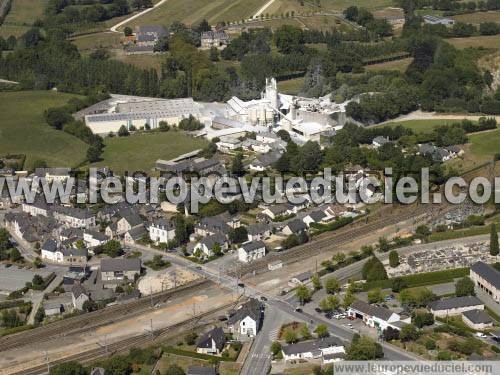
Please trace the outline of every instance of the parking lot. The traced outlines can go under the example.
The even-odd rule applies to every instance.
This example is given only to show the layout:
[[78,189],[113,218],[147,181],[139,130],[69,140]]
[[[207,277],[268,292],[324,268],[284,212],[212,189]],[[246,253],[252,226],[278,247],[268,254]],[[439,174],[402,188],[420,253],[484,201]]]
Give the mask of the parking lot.
[[[23,288],[27,282],[31,282],[35,273],[31,270],[26,269],[15,266],[7,267],[4,265],[0,265],[0,293],[4,294],[8,294],[13,291]],[[47,276],[48,272],[44,270],[36,270],[36,274],[38,274],[43,277]]]

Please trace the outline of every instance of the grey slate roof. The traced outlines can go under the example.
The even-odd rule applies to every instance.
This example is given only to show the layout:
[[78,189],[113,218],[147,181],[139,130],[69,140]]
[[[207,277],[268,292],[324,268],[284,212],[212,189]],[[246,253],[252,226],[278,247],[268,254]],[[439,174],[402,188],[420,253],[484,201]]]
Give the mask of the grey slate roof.
[[80,284],[74,284],[74,285],[71,290],[72,295],[77,299],[78,297],[82,295],[87,295],[88,297],[88,294],[85,288]]
[[248,316],[252,318],[253,320],[257,322],[257,327],[259,327],[262,314],[262,304],[258,300],[254,299],[250,299],[249,301],[242,305],[240,309],[236,310],[235,314],[228,319],[228,323],[231,324],[237,323]]
[[140,240],[147,232],[147,231],[144,225],[138,225],[140,226],[136,226],[129,230],[128,233],[132,239],[136,240]]
[[103,233],[91,230],[86,230],[85,233],[91,235],[92,237],[93,238],[100,241],[105,241],[109,238]]
[[250,241],[248,242],[244,243],[240,246],[248,253],[263,248],[265,248],[265,244],[261,241]]
[[483,302],[478,299],[477,297],[473,296],[466,296],[460,297],[450,298],[432,302],[429,305],[430,308],[435,311],[440,310],[444,310],[456,308],[483,305]]
[[202,348],[212,348],[212,340],[214,341],[216,346],[218,350],[222,350],[225,346],[226,340],[224,332],[222,328],[218,327],[213,329],[205,334],[199,339],[197,343],[197,347]]
[[141,266],[141,259],[130,258],[132,259],[101,259],[101,271],[104,272],[127,271],[135,271],[140,272]]
[[493,267],[483,262],[479,261],[471,266],[470,270],[474,272],[487,281],[495,287],[500,290],[500,272]]
[[65,256],[85,257],[89,256],[88,255],[88,253],[87,249],[81,249],[73,248],[65,249],[67,248],[62,248],[61,251],[64,257]]
[[470,310],[462,313],[462,315],[469,319],[472,323],[477,324],[482,324],[480,323],[487,324],[492,323],[492,320],[488,314],[483,310],[477,309],[473,309],[475,310]]
[[247,230],[248,234],[253,235],[260,235],[265,233],[266,232],[271,230],[270,226],[268,224],[264,223],[257,223],[249,226],[248,226]]
[[321,221],[322,220],[327,216],[324,212],[320,210],[316,210],[316,211],[311,212],[308,216],[312,218],[316,223]]
[[56,242],[54,240],[50,239],[46,241],[45,242],[40,249],[43,250],[54,253],[58,248],[58,246]]
[[336,337],[329,337],[321,339],[301,342],[294,344],[284,346],[282,350],[287,355],[291,355],[310,352],[337,346],[344,346],[342,341]]
[[222,246],[226,243],[226,239],[224,235],[218,232],[214,234],[207,237],[204,237],[201,241],[201,243],[205,245],[209,250],[212,250],[215,244],[220,244],[218,245]]
[[293,221],[288,222],[286,226],[294,233],[297,233],[308,229],[306,225],[302,220],[298,219],[291,220]]
[[389,319],[394,312],[386,308],[375,305],[371,305],[363,301],[357,300],[351,304],[351,308],[359,311],[365,314],[379,318],[386,321]]

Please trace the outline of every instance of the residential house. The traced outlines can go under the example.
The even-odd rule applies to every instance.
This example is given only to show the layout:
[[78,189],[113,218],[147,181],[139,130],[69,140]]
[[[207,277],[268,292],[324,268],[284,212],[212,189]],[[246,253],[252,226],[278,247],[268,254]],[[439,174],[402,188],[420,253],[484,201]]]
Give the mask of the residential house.
[[486,311],[479,309],[475,309],[473,310],[469,310],[462,313],[462,318],[463,322],[471,328],[475,330],[483,330],[489,328],[493,326],[493,321],[490,317]]
[[450,18],[446,18],[430,15],[424,15],[423,18],[425,24],[435,25],[439,25],[452,26],[455,22],[454,20]]
[[328,337],[320,339],[305,341],[287,345],[282,348],[283,357],[285,361],[298,360],[307,360],[320,359],[329,363],[338,360],[343,360],[345,353],[345,348],[343,343],[338,337]]
[[50,239],[46,241],[45,241],[41,247],[40,249],[41,251],[41,259],[43,260],[47,260],[51,262],[57,262],[59,263],[63,261],[62,252],[58,251],[59,247],[57,243],[54,240]]
[[273,148],[270,144],[265,143],[249,138],[251,139],[246,139],[243,141],[241,146],[244,150],[258,152],[256,153],[262,154],[266,154],[270,152]]
[[440,301],[435,301],[429,304],[430,311],[432,312],[434,316],[444,318],[448,316],[459,315],[466,311],[479,309],[480,310],[484,310],[484,303],[474,296],[464,296],[462,297],[457,297],[439,300]]
[[131,229],[125,233],[124,237],[124,243],[127,245],[133,245],[140,241],[145,237],[147,237],[149,232],[148,231],[144,224],[143,224],[136,226]]
[[102,259],[100,267],[101,273],[101,278],[104,283],[109,282],[121,282],[127,280],[134,280],[136,275],[140,275],[141,271],[141,259],[132,258],[130,259]]
[[128,232],[132,229],[136,227],[143,226],[144,224],[142,218],[134,211],[129,211],[120,213],[121,219],[117,221],[117,230],[116,230],[118,235],[123,235]]
[[294,210],[293,206],[287,203],[282,203],[284,204],[279,204],[273,205],[268,207],[262,211],[262,214],[267,216],[273,220],[277,219],[277,218],[294,214]]
[[213,234],[203,238],[202,237],[201,241],[196,244],[193,250],[193,254],[197,255],[201,253],[203,258],[213,257],[215,254],[213,250],[218,245],[222,252],[226,252],[229,248],[229,244],[226,237],[221,232],[217,232]]
[[63,182],[67,180],[70,176],[71,170],[70,168],[36,168],[34,175],[39,178],[45,178],[47,182],[52,182],[56,181],[59,182]]
[[308,228],[309,227],[310,227],[312,223],[323,223],[327,222],[332,219],[332,217],[327,215],[324,211],[320,210],[316,210],[305,216],[302,220]]
[[249,241],[242,244],[238,250],[238,260],[241,262],[247,263],[264,257],[266,253],[266,245],[261,241]]
[[218,327],[213,329],[201,336],[197,343],[196,348],[197,353],[203,354],[216,355],[221,355],[224,348],[226,344],[226,339],[225,334],[222,328]]
[[431,157],[433,161],[438,162],[444,162],[448,160],[452,159],[454,154],[451,153],[447,150],[443,148],[437,147],[429,143],[425,144],[423,144],[419,145],[418,151],[420,155],[427,156]]
[[273,166],[281,157],[282,153],[278,151],[270,151],[272,152],[264,153],[259,155],[249,164],[248,168],[252,171],[261,172]]
[[62,242],[76,242],[84,239],[84,230],[78,228],[74,228],[62,227],[59,233],[59,240]]
[[294,220],[289,221],[284,228],[283,227],[282,233],[286,235],[297,234],[301,232],[303,232],[307,230],[307,225],[302,220],[298,219],[294,219]]
[[265,223],[258,223],[250,225],[247,229],[248,239],[250,241],[261,241],[270,237],[272,233],[272,229],[271,226]]
[[388,138],[381,136],[376,136],[372,141],[372,145],[376,148],[378,148],[384,145],[384,144],[391,143],[391,142]]
[[46,316],[48,317],[60,315],[63,311],[63,305],[59,302],[51,303],[53,302],[48,301],[43,303],[43,308]]
[[214,31],[206,31],[201,34],[201,48],[205,48],[203,49],[214,47],[220,47],[229,44],[230,38],[226,32],[222,31]]
[[161,242],[166,244],[171,241],[175,239],[175,226],[173,222],[167,219],[159,219],[154,221],[149,227],[149,236],[151,240],[158,246]]
[[243,336],[253,337],[257,335],[261,327],[263,319],[263,306],[257,299],[251,299],[244,304],[231,315],[228,320],[228,324],[230,332],[239,334]]
[[52,208],[52,212],[56,220],[66,226],[74,228],[87,228],[95,227],[95,217],[89,210],[77,208],[60,206],[55,206]]
[[87,230],[83,232],[83,240],[88,248],[92,248],[104,245],[105,244],[109,241],[109,239],[105,234],[95,231],[89,230]]
[[226,236],[228,236],[231,230],[236,228],[240,226],[239,219],[231,217],[224,215],[216,215],[218,216],[208,217],[202,218],[199,223],[195,225],[193,236],[192,234],[193,239],[197,236],[207,236],[212,235],[216,233],[221,233]]
[[88,292],[86,290],[83,286],[79,284],[75,284],[71,290],[72,300],[73,307],[78,310],[83,310],[83,304],[90,299],[89,296]]
[[256,133],[256,140],[263,143],[268,144],[273,144],[281,139],[276,133],[266,132]]
[[470,269],[470,278],[474,283],[476,288],[485,292],[495,301],[500,304],[500,272],[493,267],[485,263],[480,261],[472,265]]
[[[352,303],[347,312],[347,315],[353,317],[362,319],[365,324],[373,328],[377,328],[379,331],[383,331],[389,327],[400,330],[401,324],[395,324],[401,321],[401,316],[391,310],[374,304],[369,304],[363,301],[357,300]],[[412,320],[408,319],[405,323],[409,324]]]
[[50,212],[49,206],[48,205],[44,199],[39,195],[37,195],[32,203],[23,202],[22,207],[22,211],[29,214],[30,215],[35,217],[37,216],[41,216],[48,217]]
[[231,152],[242,147],[242,143],[239,139],[231,137],[221,137],[219,142],[216,143],[217,148],[222,152]]
[[61,247],[58,251],[62,252],[62,262],[68,264],[86,264],[86,263],[88,259],[88,250],[86,249],[70,248]]

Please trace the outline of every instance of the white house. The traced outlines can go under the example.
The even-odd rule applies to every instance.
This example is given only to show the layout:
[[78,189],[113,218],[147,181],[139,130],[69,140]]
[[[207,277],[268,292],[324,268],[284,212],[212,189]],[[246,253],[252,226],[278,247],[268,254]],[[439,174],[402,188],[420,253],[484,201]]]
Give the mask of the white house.
[[462,319],[464,323],[470,327],[475,330],[483,330],[489,328],[493,326],[493,322],[492,320],[486,311],[478,309],[473,310],[469,310],[462,313]]
[[23,201],[22,208],[23,212],[27,213],[32,216],[43,216],[48,217],[49,215],[49,208],[46,202],[40,196],[36,196],[32,204],[27,203]]
[[262,211],[262,214],[266,215],[273,220],[281,216],[287,216],[293,214],[294,214],[294,208],[292,205],[288,204],[276,204],[278,205],[273,205],[268,207]]
[[332,216],[328,216],[324,211],[320,210],[316,210],[307,215],[302,219],[305,224],[309,227],[310,227],[312,223],[324,223],[329,221],[333,219],[333,217]]
[[372,141],[372,145],[376,148],[378,148],[384,145],[385,144],[390,143],[390,141],[388,138],[381,136],[376,136]]
[[242,143],[239,139],[230,137],[225,137],[220,139],[220,141],[216,143],[217,149],[223,152],[230,152],[242,147]]
[[285,227],[283,228],[282,233],[286,235],[297,234],[299,233],[307,230],[307,226],[303,221],[299,219],[294,219],[296,220],[289,221]]
[[432,312],[434,316],[444,318],[448,316],[459,315],[467,311],[472,310],[484,310],[484,306],[483,302],[474,296],[464,296],[462,297],[457,297],[445,299],[433,302],[429,304],[430,311]]
[[48,239],[41,247],[41,259],[44,260],[49,260],[47,261],[58,263],[63,262],[63,255],[55,241],[51,239]]
[[72,288],[71,292],[72,298],[72,303],[74,308],[78,310],[82,310],[83,308],[83,304],[87,301],[89,300],[89,294],[83,286],[79,284],[75,284]]
[[264,257],[266,253],[266,248],[265,244],[261,241],[249,241],[242,244],[238,251],[238,260],[241,262],[247,263]]
[[105,244],[109,241],[109,239],[105,234],[95,231],[91,231],[87,230],[89,231],[84,231],[83,236],[83,240],[85,243],[87,247],[91,248],[104,245]]
[[[399,330],[399,327],[394,325],[394,323],[401,321],[401,316],[398,314],[384,307],[369,304],[363,301],[357,300],[352,303],[347,312],[348,316],[362,319],[365,324],[373,328],[376,328],[381,331],[385,330],[389,326]],[[410,321],[406,322],[410,324]]]
[[195,246],[193,250],[193,254],[198,255],[196,254],[202,253],[204,257],[211,257],[215,255],[214,250],[214,246],[219,245],[222,252],[226,252],[228,250],[229,246],[228,242],[225,236],[220,233],[215,233],[215,234],[205,237],[199,242]]
[[95,227],[95,217],[89,210],[70,207],[58,206],[53,206],[53,212],[54,218],[61,223],[69,227],[76,228],[88,228]]
[[254,299],[250,299],[247,303],[243,304],[228,320],[229,329],[233,333],[237,333],[243,336],[253,337],[257,334],[260,329],[263,317],[262,310],[262,304],[258,300]]
[[224,332],[222,328],[218,327],[218,328],[213,329],[205,334],[198,340],[196,348],[197,353],[203,354],[216,355],[220,355],[222,352],[226,344],[226,340]]
[[149,227],[149,235],[151,240],[157,245],[160,243],[167,243],[175,239],[175,227],[173,223],[169,220],[164,219],[160,219],[153,222]]
[[344,345],[341,340],[336,337],[328,337],[320,339],[300,342],[293,344],[287,345],[282,348],[283,357],[285,361],[296,360],[301,360],[322,359],[323,361],[327,360],[326,364],[337,360],[341,360],[344,358],[345,350]]
[[256,136],[256,141],[266,144],[273,144],[278,141],[280,140],[280,138],[277,134],[269,132],[261,132],[263,133],[258,133]]
[[474,283],[476,288],[485,292],[495,301],[500,304],[500,272],[491,266],[483,262],[477,262],[471,266],[470,271],[470,278]]

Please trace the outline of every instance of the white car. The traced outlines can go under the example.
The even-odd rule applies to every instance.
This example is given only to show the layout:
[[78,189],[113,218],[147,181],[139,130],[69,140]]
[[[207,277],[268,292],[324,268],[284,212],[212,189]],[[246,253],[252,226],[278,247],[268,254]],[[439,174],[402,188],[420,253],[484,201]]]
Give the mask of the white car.
[[487,335],[481,332],[477,332],[476,335],[477,336],[481,338],[486,338],[487,336]]

